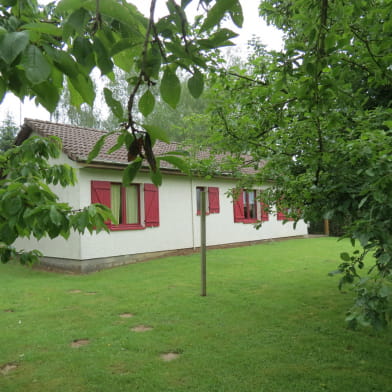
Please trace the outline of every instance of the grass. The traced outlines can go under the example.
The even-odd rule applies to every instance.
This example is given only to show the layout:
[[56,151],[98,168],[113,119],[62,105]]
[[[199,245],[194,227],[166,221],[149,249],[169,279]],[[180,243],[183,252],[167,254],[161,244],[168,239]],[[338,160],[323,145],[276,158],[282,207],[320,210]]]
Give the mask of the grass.
[[[352,293],[342,294],[337,291],[337,278],[328,277],[327,273],[337,267],[339,253],[350,249],[350,244],[330,238],[319,238],[276,242],[234,249],[215,250],[208,252],[208,297],[200,297],[200,271],[198,255],[161,259],[86,275],[63,275],[30,269],[14,264],[0,266],[0,391],[93,392],[120,391],[281,392],[354,391],[359,392],[392,391],[391,377],[392,335],[390,331],[380,334],[367,330],[350,331],[345,326],[344,315],[352,300]],[[159,355],[170,352],[181,354],[171,362],[164,362]],[[76,339],[89,339],[89,344],[79,348],[70,347]],[[150,326],[153,330],[133,333],[132,328],[139,325]],[[120,318],[123,312],[133,313],[131,318]],[[5,364],[18,367],[5,372]]]

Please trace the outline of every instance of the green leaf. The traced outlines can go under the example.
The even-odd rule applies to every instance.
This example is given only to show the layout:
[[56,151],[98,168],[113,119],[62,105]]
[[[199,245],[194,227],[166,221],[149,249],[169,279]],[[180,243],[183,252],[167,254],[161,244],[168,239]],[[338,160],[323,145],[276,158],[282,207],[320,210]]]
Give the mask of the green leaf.
[[6,92],[6,83],[3,78],[0,78],[0,103],[2,102],[5,96]]
[[[74,29],[75,31],[81,35],[82,35],[89,20],[90,16],[88,12],[84,8],[80,8],[76,10],[69,16],[69,17],[66,22],[65,27],[72,26],[70,30]],[[79,4],[79,7],[81,7],[81,4]]]
[[203,75],[199,70],[195,69],[193,76],[188,80],[188,88],[191,94],[194,98],[199,98],[203,91],[204,87],[204,79]]
[[125,145],[125,141],[128,133],[127,131],[124,131],[118,136],[117,141],[107,152],[108,156],[109,155],[118,150],[124,145]]
[[3,35],[0,44],[0,56],[7,64],[11,64],[16,58],[27,46],[29,42],[29,33],[26,31],[19,32],[14,32]]
[[[145,22],[145,18],[138,12],[135,6],[128,4],[124,1],[123,4],[119,3],[115,0],[107,0],[103,1],[100,1],[100,13],[120,22],[124,24],[127,28],[131,29],[133,34],[136,36],[144,38],[145,31],[145,27],[141,21]],[[92,1],[87,1],[83,6],[90,11],[95,12],[96,10],[96,0]]]
[[144,64],[143,65],[143,70],[145,74],[149,77],[158,78],[162,60],[161,58],[161,54],[159,48],[157,44],[156,44],[151,47],[147,53],[146,60]]
[[56,11],[62,13],[76,10],[83,6],[83,3],[87,0],[61,0],[58,4],[56,8]]
[[50,112],[54,112],[56,108],[60,98],[59,90],[53,83],[46,81],[45,82],[31,86],[32,89],[36,95],[36,101],[41,104]]
[[49,216],[51,220],[56,226],[60,226],[62,222],[62,216],[57,210],[55,205],[52,205],[50,208]]
[[113,98],[113,96],[112,91],[107,88],[104,88],[104,94],[105,100],[107,104],[110,108],[117,119],[118,118],[121,122],[124,118],[124,114],[122,106],[120,102]]
[[22,26],[23,29],[51,35],[58,37],[62,37],[62,30],[53,24],[49,23],[46,23],[38,22],[36,23],[29,23]]
[[95,98],[95,91],[94,86],[90,78],[86,76],[81,73],[78,73],[77,77],[70,77],[69,80],[74,88],[78,92],[85,102],[92,106]]
[[175,109],[180,99],[181,91],[181,85],[179,80],[175,73],[168,68],[167,68],[164,73],[161,81],[160,90],[161,95],[163,100],[168,104],[174,109]]
[[94,41],[93,45],[95,52],[96,56],[97,64],[101,71],[102,75],[105,75],[109,73],[113,70],[113,63],[110,58],[109,53],[110,50],[107,50],[103,43],[98,37],[94,37]]
[[143,116],[147,117],[153,110],[155,105],[155,98],[154,96],[148,88],[139,101],[138,106],[138,107]]
[[234,5],[233,5],[229,11],[230,16],[233,22],[237,27],[242,28],[244,19],[241,5],[239,1],[237,0]]
[[137,159],[126,167],[123,173],[122,182],[124,186],[129,185],[134,179],[138,173],[142,165],[142,161],[139,157]]
[[45,46],[46,51],[48,55],[52,58],[54,63],[58,70],[71,78],[76,78],[78,74],[78,65],[71,56],[67,53],[62,51],[54,50],[50,46]]
[[344,261],[350,261],[351,259],[350,260],[350,256],[347,252],[343,252],[340,254],[340,258]]
[[38,84],[43,82],[48,79],[51,72],[51,67],[39,48],[33,45],[29,45],[22,58],[22,65],[24,66],[27,79],[34,84]]
[[16,214],[21,210],[22,206],[22,201],[20,197],[15,195],[16,194],[10,194],[10,196],[4,199],[2,205],[3,208],[8,217]]
[[231,10],[235,13],[237,2],[237,0],[218,0],[215,4],[208,12],[207,17],[203,24],[201,28],[201,32],[206,31],[212,28],[220,23],[224,16],[226,12]]
[[86,38],[81,37],[77,37],[74,41],[73,45],[72,52],[79,64],[87,68],[89,73],[95,65],[95,61],[93,47],[90,41]]
[[189,173],[189,166],[187,162],[181,158],[177,156],[172,156],[169,155],[165,156],[161,156],[157,159],[160,160],[162,160],[167,162],[171,164],[179,169],[183,172],[185,173]]
[[113,134],[113,130],[112,132],[105,133],[104,135],[99,138],[101,139],[98,140],[93,148],[88,155],[86,162],[89,163],[98,156],[101,150],[104,145],[106,139],[109,135]]
[[158,167],[155,171],[150,170],[150,177],[154,185],[159,186],[162,184],[162,175]]
[[211,35],[208,39],[204,39],[197,41],[199,45],[203,48],[208,49],[219,48],[217,47],[228,46],[233,45],[233,43],[229,40],[234,37],[238,36],[238,34],[230,30],[225,28],[226,29],[221,29],[216,32],[216,33]]
[[142,126],[149,134],[153,139],[157,139],[161,140],[166,143],[170,143],[170,139],[166,132],[166,131],[159,127],[154,125],[144,124],[142,124]]

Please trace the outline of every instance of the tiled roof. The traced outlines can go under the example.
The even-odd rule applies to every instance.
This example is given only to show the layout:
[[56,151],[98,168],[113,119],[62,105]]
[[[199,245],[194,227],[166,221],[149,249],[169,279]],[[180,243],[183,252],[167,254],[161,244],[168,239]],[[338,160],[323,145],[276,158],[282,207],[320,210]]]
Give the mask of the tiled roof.
[[[26,118],[22,129],[19,133],[16,140],[16,144],[20,144],[34,132],[41,136],[57,136],[62,140],[63,148],[63,152],[72,160],[79,162],[85,162],[89,153],[93,148],[100,137],[106,133],[105,131],[91,128],[77,126],[30,119]],[[112,134],[105,139],[105,143],[99,154],[93,161],[93,163],[124,165],[128,164],[127,150],[124,146],[109,155],[107,152],[117,141],[117,134]],[[155,156],[159,156],[166,153],[182,149],[180,144],[176,143],[167,144],[157,139],[153,149]],[[197,159],[201,160],[210,157],[209,151],[204,150],[197,153]],[[160,165],[161,169],[178,170],[165,161],[161,161]],[[239,170],[245,174],[251,174],[255,172],[254,167],[244,167]],[[214,157],[218,162],[222,160],[225,155],[221,154]],[[251,157],[244,156],[245,160],[251,161]],[[260,162],[262,166],[265,162]]]
[[[58,136],[62,141],[64,153],[71,159],[78,162],[85,162],[89,153],[93,148],[100,137],[106,133],[105,131],[96,129],[37,120],[29,119],[25,119],[23,128],[21,132],[21,138],[20,142],[29,137],[32,131],[44,137],[51,136]],[[128,165],[127,149],[123,146],[118,150],[108,155],[107,152],[117,141],[117,134],[112,134],[105,139],[105,143],[98,156],[92,162],[97,163]],[[168,144],[161,141],[157,140],[153,149],[156,156],[162,155],[169,152],[181,149],[178,143],[172,143]],[[174,168],[166,162],[161,161],[161,167],[169,169]]]

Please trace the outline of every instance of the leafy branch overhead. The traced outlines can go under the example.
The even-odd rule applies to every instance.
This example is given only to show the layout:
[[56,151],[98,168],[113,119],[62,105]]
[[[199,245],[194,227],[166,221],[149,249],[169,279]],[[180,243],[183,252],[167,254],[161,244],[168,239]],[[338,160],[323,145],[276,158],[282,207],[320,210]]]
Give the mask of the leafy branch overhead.
[[[213,49],[232,44],[230,40],[237,34],[220,27],[221,21],[228,15],[238,27],[242,25],[242,12],[239,0],[219,0],[183,1],[179,4],[173,0],[167,1],[168,15],[155,19],[156,0],[151,0],[149,17],[143,16],[134,5],[121,0],[64,0],[39,7],[35,1],[14,0],[0,3],[0,103],[9,90],[21,99],[32,97],[52,113],[55,109],[65,82],[70,90],[72,104],[76,106],[86,103],[92,106],[96,94],[91,78],[92,69],[98,68],[102,74],[111,79],[115,79],[114,66],[137,75],[129,80],[130,95],[127,102],[116,101],[113,92],[106,88],[104,95],[106,102],[118,121],[120,128],[132,134],[134,142],[127,146],[137,152],[136,156],[147,160],[155,174],[158,168],[152,150],[155,135],[149,135],[149,130],[142,125],[141,117],[146,117],[154,110],[155,98],[151,91],[152,86],[158,85],[161,98],[174,109],[178,103],[181,91],[179,73],[185,72],[189,75],[188,90],[196,98],[202,94],[204,86],[203,73],[213,61]],[[199,15],[191,25],[187,16],[187,7],[192,3],[198,3]],[[158,134],[164,135],[166,131],[162,130]]]

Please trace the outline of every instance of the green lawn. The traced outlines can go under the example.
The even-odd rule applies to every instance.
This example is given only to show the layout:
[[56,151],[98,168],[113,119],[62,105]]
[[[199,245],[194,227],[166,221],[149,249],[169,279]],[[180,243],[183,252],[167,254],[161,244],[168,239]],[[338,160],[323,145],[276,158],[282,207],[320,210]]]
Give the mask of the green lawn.
[[[333,237],[274,242],[256,246],[208,251],[208,297],[200,297],[200,271],[198,255],[166,258],[86,275],[63,275],[25,268],[16,264],[0,265],[0,391],[57,392],[177,391],[288,392],[346,391],[351,392],[392,391],[391,375],[392,363],[392,333],[376,334],[370,330],[350,331],[345,326],[344,315],[352,300],[352,293],[342,294],[337,291],[337,278],[328,277],[327,273],[337,267],[339,253],[350,249],[349,242],[337,242]],[[166,363],[160,356],[170,352],[180,354],[177,359]],[[77,348],[70,344],[79,339],[88,339],[90,344]],[[131,329],[141,325],[152,327],[148,331],[136,332]],[[134,317],[122,318],[121,313],[132,313]]]

